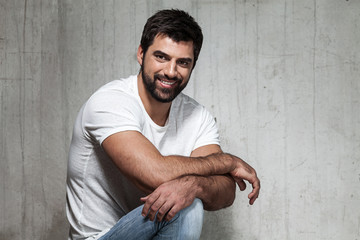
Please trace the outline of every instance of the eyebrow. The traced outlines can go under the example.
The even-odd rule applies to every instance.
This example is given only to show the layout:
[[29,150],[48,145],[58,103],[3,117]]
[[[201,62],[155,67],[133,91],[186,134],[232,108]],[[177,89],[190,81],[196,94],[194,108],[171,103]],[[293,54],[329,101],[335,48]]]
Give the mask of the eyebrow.
[[[169,58],[171,57],[167,54],[159,50],[157,50],[153,52],[153,55],[161,55],[165,57]],[[193,61],[192,58],[180,58],[177,60],[184,61],[190,63]]]

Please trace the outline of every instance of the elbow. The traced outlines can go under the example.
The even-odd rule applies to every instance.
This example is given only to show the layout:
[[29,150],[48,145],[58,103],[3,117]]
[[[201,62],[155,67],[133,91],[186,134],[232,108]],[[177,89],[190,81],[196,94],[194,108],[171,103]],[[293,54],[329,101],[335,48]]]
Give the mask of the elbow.
[[161,174],[145,174],[147,175],[136,179],[135,184],[140,190],[147,194],[149,194],[151,193],[157,188],[164,183],[170,180],[165,176]]
[[163,156],[158,162],[153,165],[153,167],[150,172],[146,173],[144,173],[143,180],[147,185],[148,185],[154,190],[164,183],[168,182],[178,177],[178,176],[170,171],[169,168],[168,164],[163,164],[166,163],[166,159],[165,161]]
[[148,178],[148,179],[146,183],[152,190],[152,191],[154,190],[167,181],[166,178],[159,176],[155,176]]
[[168,169],[166,165],[164,167],[164,161],[163,157],[159,158],[157,162],[152,162],[151,166],[145,167],[147,168],[142,168],[137,174],[132,176],[134,179],[135,185],[142,191],[148,194],[152,192],[157,188],[164,183],[169,181],[175,178],[176,177],[172,176],[170,171],[166,170],[167,169]]
[[[227,192],[226,197],[223,198],[223,202],[221,208],[218,209],[230,207],[234,202],[236,194],[235,195],[236,185],[234,185],[234,187],[230,189],[230,187]],[[218,210],[217,208],[216,210]]]
[[233,180],[231,185],[230,186],[228,191],[228,195],[226,207],[230,207],[234,202],[236,195],[236,184],[234,180]]
[[204,209],[208,211],[216,211],[225,208],[230,207],[234,202],[236,194],[235,195],[236,190],[236,186],[235,182],[231,181],[228,185],[217,193],[213,200],[208,202],[204,201],[203,203],[204,205]]
[[227,207],[230,207],[234,202],[236,194],[235,195],[236,185],[231,192],[230,190],[230,192],[225,205],[225,209]]

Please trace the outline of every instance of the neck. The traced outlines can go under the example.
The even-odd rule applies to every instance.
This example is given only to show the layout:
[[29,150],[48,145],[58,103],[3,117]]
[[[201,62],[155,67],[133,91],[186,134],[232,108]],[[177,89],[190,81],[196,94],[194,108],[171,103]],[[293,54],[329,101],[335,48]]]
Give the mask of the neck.
[[156,124],[160,126],[164,126],[166,122],[169,115],[171,104],[171,102],[167,103],[163,103],[158,101],[154,99],[144,86],[141,74],[140,72],[137,76],[137,80],[138,88],[139,95],[144,106],[146,111],[150,117]]

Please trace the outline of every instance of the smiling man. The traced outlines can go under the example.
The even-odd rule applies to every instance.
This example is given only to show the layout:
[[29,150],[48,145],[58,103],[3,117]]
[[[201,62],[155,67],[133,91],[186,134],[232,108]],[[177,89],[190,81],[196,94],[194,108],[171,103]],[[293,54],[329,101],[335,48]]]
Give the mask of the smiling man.
[[214,119],[204,107],[191,98],[181,93],[187,85],[201,49],[203,37],[201,29],[191,16],[181,10],[162,10],[149,18],[144,28],[137,56],[141,69],[138,75],[110,82],[96,91],[82,107],[76,120],[69,154],[67,186],[67,216],[70,223],[69,239],[198,239],[201,233],[203,218],[203,210],[217,210],[231,205],[235,197],[235,182],[243,191],[246,186],[245,181],[249,182],[253,188],[248,197],[251,205],[259,195],[260,182],[254,169],[238,157],[222,152],[219,143],[219,137]]

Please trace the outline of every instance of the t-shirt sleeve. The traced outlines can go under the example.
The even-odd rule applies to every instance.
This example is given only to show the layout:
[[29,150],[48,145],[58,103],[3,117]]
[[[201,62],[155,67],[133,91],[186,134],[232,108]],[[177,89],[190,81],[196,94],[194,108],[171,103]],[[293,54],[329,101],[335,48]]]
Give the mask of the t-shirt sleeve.
[[109,90],[107,91],[95,93],[89,100],[84,107],[82,123],[85,136],[94,140],[101,145],[104,140],[111,135],[118,132],[132,130],[141,132],[142,120],[142,110],[136,98],[124,92],[113,90]]
[[201,120],[197,138],[194,147],[193,151],[194,150],[200,147],[212,144],[220,145],[219,135],[217,126],[215,120],[211,114],[203,107],[202,106]]

